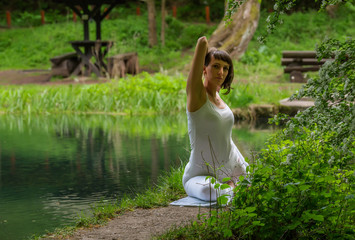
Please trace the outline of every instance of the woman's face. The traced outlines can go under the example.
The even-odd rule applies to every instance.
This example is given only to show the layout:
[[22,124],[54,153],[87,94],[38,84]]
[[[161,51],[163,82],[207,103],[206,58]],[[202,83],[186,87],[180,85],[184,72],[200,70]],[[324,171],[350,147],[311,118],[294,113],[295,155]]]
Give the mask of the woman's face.
[[211,83],[215,84],[219,87],[222,85],[225,79],[228,74],[229,69],[229,65],[227,62],[220,60],[216,59],[212,56],[211,60],[208,66],[204,68],[204,72],[205,80],[209,81],[209,83]]

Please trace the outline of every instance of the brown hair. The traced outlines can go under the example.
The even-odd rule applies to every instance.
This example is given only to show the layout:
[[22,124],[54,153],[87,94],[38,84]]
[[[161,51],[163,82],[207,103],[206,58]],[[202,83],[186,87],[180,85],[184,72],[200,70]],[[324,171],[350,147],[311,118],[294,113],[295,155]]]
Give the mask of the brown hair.
[[225,62],[229,64],[229,68],[228,73],[224,81],[221,86],[222,89],[227,89],[227,91],[223,94],[228,95],[232,88],[231,89],[231,85],[233,81],[234,75],[233,63],[231,58],[229,54],[226,52],[222,50],[219,50],[215,48],[211,48],[208,52],[205,57],[205,61],[204,65],[207,67],[211,61],[212,57],[212,55],[215,59],[224,61]]

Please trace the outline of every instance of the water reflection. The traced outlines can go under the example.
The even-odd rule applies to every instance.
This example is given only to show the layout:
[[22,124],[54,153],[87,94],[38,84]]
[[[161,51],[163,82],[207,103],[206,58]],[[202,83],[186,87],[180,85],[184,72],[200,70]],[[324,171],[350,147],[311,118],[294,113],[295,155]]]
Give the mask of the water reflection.
[[[189,155],[189,143],[187,133],[187,123],[185,113],[171,117],[157,116],[128,117],[124,116],[93,115],[23,116],[14,116],[4,115],[0,116],[0,239],[18,239],[34,233],[44,233],[45,229],[52,230],[56,227],[71,222],[82,212],[88,213],[92,204],[103,199],[114,201],[124,194],[130,194],[142,190],[149,184],[155,184],[161,172],[169,170],[171,166],[180,166],[181,160],[187,160]],[[250,131],[249,127],[236,127],[233,131],[234,140],[244,155],[250,156],[251,150],[259,149],[271,131]]]

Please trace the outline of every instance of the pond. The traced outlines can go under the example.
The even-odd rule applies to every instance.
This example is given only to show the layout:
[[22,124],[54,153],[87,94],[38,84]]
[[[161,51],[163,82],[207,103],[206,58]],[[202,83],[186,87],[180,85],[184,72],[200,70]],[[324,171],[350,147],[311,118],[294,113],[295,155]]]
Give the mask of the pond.
[[[183,113],[175,116],[161,116],[157,117],[145,116],[79,115],[20,116],[8,115],[0,115],[0,239],[5,240],[22,239],[35,234],[44,234],[47,230],[52,231],[57,227],[73,223],[78,216],[89,214],[91,206],[104,199],[113,202],[125,195],[132,195],[157,182],[158,176],[172,167],[176,167],[187,161],[189,154],[189,144],[186,117]],[[261,127],[236,125],[233,131],[233,139],[240,150],[247,158],[252,158],[253,153],[261,148],[268,137],[274,130],[271,126]]]

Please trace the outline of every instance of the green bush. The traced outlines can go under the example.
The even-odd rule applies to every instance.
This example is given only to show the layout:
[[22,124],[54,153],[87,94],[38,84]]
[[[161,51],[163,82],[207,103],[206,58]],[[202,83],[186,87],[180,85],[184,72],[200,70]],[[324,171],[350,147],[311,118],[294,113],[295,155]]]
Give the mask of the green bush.
[[[251,168],[252,174],[251,188],[246,187],[249,182],[244,180],[237,190],[239,190],[228,213],[232,215],[232,221],[225,223],[224,228],[230,229],[234,236],[239,236],[243,239],[253,238],[266,239],[274,238],[283,239],[351,239],[354,233],[354,207],[355,201],[353,193],[354,189],[354,179],[353,170],[349,164],[349,158],[341,154],[328,145],[318,139],[310,137],[313,132],[305,130],[297,139],[281,140],[286,136],[282,133],[271,140],[259,159]],[[336,159],[339,161],[331,161]]]

